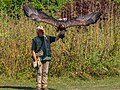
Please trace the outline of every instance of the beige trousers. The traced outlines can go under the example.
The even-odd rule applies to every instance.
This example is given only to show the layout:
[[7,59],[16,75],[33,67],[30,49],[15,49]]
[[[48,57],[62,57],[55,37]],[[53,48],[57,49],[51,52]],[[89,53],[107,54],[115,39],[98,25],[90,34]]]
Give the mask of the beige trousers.
[[48,71],[49,65],[49,61],[45,61],[41,62],[40,60],[39,64],[40,63],[37,69],[37,75],[36,80],[37,86],[36,84],[37,88],[46,88],[47,86],[48,81],[47,83],[48,79]]

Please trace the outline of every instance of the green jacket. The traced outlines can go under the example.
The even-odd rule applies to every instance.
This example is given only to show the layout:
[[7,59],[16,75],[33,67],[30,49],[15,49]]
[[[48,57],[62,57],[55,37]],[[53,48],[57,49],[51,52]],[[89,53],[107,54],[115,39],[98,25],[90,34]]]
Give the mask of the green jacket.
[[32,50],[33,50],[37,53],[42,50],[43,51],[43,55],[41,57],[40,55],[40,59],[43,61],[46,60],[50,60],[51,58],[51,53],[52,55],[51,50],[50,44],[53,42],[55,42],[55,38],[57,37],[51,36],[46,35],[48,36],[43,36],[41,37],[37,36],[32,39]]

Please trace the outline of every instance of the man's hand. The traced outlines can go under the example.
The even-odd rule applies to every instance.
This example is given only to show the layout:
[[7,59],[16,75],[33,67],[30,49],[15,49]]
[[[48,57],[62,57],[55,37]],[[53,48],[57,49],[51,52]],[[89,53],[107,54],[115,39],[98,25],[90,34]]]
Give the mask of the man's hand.
[[39,65],[37,63],[39,62],[36,60],[34,61],[33,62],[33,66],[32,64],[33,68],[35,68]]
[[34,68],[42,66],[41,65],[41,60],[40,62],[39,57],[37,60],[33,61],[33,66]]

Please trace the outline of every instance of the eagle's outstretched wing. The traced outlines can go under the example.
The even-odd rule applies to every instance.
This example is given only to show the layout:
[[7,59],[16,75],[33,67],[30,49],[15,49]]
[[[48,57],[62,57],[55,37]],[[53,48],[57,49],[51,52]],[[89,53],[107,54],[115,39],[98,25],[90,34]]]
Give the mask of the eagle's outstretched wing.
[[58,20],[57,20],[54,18],[41,11],[36,10],[36,9],[31,6],[26,5],[22,7],[24,8],[23,9],[26,15],[27,16],[33,20],[35,21],[48,23],[57,27],[59,26]]
[[65,25],[65,29],[66,28],[73,26],[87,26],[91,24],[93,24],[97,22],[101,15],[101,12],[96,11],[94,12],[93,12],[89,14],[83,16],[79,16],[71,19],[71,20],[66,21]]
[[65,20],[67,21],[62,20],[58,20],[52,17],[41,11],[36,10],[36,9],[31,6],[26,5],[22,7],[24,8],[23,9],[25,13],[25,14],[33,20],[35,21],[48,23],[57,27],[59,32],[60,29],[60,31],[65,30],[66,30],[66,28],[73,26],[87,26],[91,24],[93,24],[97,22],[101,15],[101,12],[95,11],[97,12],[92,12],[91,14],[83,15],[85,16],[80,16],[73,18],[70,20]]

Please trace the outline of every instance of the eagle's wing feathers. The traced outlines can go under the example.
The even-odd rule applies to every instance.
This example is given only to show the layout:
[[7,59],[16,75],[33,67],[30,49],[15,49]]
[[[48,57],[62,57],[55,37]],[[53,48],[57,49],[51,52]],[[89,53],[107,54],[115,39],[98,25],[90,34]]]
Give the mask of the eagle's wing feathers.
[[91,24],[93,24],[97,22],[101,15],[101,12],[95,11],[97,12],[91,12],[93,13],[82,16],[79,16],[67,21],[66,20],[65,26],[66,28],[72,26],[87,26]]
[[23,9],[26,15],[27,16],[33,20],[35,21],[48,23],[55,26],[59,26],[58,20],[57,20],[54,18],[41,11],[36,10],[36,9],[31,6],[29,6],[25,5],[24,7],[23,5]]
[[22,7],[24,8],[23,9],[26,15],[30,18],[35,21],[48,23],[55,26],[59,29],[62,30],[72,26],[87,26],[91,24],[93,24],[97,22],[101,15],[101,12],[95,11],[97,12],[92,12],[91,14],[83,15],[85,16],[80,16],[70,19],[72,20],[63,21],[65,20],[60,21],[62,20],[58,20],[52,17],[41,11],[36,10],[36,9],[31,6],[26,5]]

